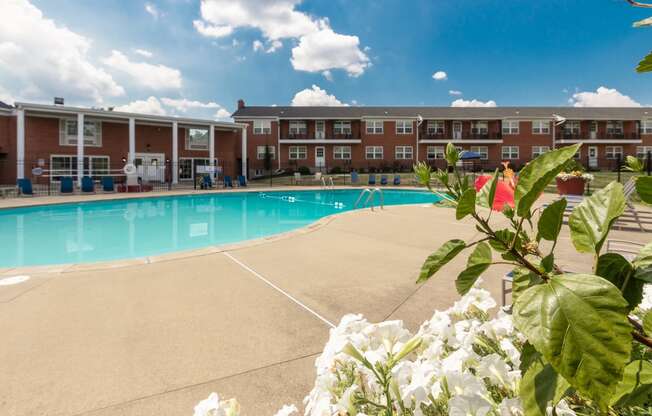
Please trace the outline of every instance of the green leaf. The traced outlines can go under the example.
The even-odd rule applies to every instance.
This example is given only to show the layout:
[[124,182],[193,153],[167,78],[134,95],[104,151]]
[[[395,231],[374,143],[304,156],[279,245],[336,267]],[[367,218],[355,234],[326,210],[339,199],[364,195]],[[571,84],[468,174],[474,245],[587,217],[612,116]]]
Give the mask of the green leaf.
[[623,378],[621,382],[617,387],[616,392],[612,397],[611,404],[619,407],[626,406],[633,406],[647,404],[647,406],[652,406],[652,362],[640,360],[635,360],[627,365],[625,369]]
[[517,215],[521,217],[528,217],[530,209],[548,184],[554,179],[556,175],[562,171],[566,162],[571,160],[581,145],[579,143],[571,146],[564,147],[542,154],[530,162],[520,171],[519,178],[514,194],[516,211]]
[[569,217],[569,225],[571,233],[571,239],[578,252],[591,252],[598,255],[613,223],[624,212],[625,202],[622,185],[614,181],[604,188],[597,191],[589,197],[586,197],[573,211]]
[[524,267],[516,267],[512,272],[513,276],[512,287],[512,297],[513,303],[527,288],[540,284],[544,281],[539,276],[533,273],[528,269]]
[[448,143],[446,147],[446,159],[449,167],[450,166],[455,166],[456,164],[459,160],[459,153],[455,146],[451,143]]
[[552,272],[552,271],[554,267],[554,253],[551,252],[550,254],[543,258],[541,262],[541,266],[547,274],[548,273]]
[[456,210],[456,219],[459,220],[463,219],[467,215],[475,213],[475,205],[476,193],[473,188],[468,188],[462,195],[458,202]]
[[644,72],[648,72],[652,71],[652,53],[650,53],[641,60],[638,65],[636,69],[636,71],[640,73]]
[[464,295],[470,290],[477,279],[490,265],[492,260],[492,254],[491,247],[486,242],[480,242],[476,247],[469,257],[467,263],[467,268],[458,275],[456,282],[456,287],[459,294]]
[[552,366],[559,373],[576,389],[598,403],[603,409],[607,406],[616,386],[621,379],[623,370],[629,359],[632,345],[631,328],[627,319],[627,302],[614,285],[601,277],[585,274],[565,274],[552,276],[545,284],[537,285],[526,290],[519,296],[514,305],[514,320],[517,327]]
[[635,268],[634,274],[634,278],[648,283],[652,283],[652,242],[645,245],[634,259],[631,265]]
[[646,335],[651,336],[652,336],[652,310],[648,310],[646,314],[643,319],[643,328]]
[[636,28],[648,26],[652,26],[652,17],[649,17],[635,22],[633,23],[633,27]]
[[652,176],[641,176],[636,179],[636,189],[638,194],[643,202],[650,204],[652,204]]
[[547,416],[546,410],[548,406],[555,406],[564,396],[570,387],[569,383],[555,371],[553,367],[542,358],[540,354],[536,353],[529,358],[531,362],[523,376],[520,383],[520,390],[519,394],[524,405],[525,414],[529,416],[533,415],[540,416]]
[[626,159],[625,166],[625,170],[635,172],[642,172],[644,169],[644,165],[642,161],[633,156],[629,155],[627,155],[625,161]]
[[562,226],[564,214],[567,204],[566,198],[563,198],[552,203],[545,208],[542,213],[537,226],[538,227],[537,242],[542,238],[549,241],[556,241]]
[[413,166],[413,170],[415,177],[419,184],[425,186],[430,187],[430,182],[432,174],[432,170],[430,166],[424,162],[419,162]]
[[[504,229],[493,232],[499,240],[504,242],[508,247],[516,234],[508,229]],[[489,240],[489,243],[493,249],[499,252],[503,253],[507,251],[507,248],[501,242],[491,239],[493,240]],[[520,246],[520,238],[517,242],[516,247]]]
[[466,247],[466,243],[464,241],[457,239],[453,239],[444,244],[435,252],[428,257],[422,266],[420,274],[417,283],[420,283],[429,279],[433,275],[442,267],[449,262]]
[[477,204],[483,207],[492,209],[495,196],[498,180],[499,171],[500,170],[496,169],[493,176],[490,180],[486,182],[480,190],[476,198]]
[[[628,309],[631,310],[637,306],[642,300],[644,282],[643,281],[632,278],[634,270],[631,264],[622,255],[615,253],[605,253],[598,258],[596,269],[596,274],[601,277],[605,278],[621,290],[623,297],[628,301],[629,305]],[[627,280],[627,283],[623,291],[623,286]]]

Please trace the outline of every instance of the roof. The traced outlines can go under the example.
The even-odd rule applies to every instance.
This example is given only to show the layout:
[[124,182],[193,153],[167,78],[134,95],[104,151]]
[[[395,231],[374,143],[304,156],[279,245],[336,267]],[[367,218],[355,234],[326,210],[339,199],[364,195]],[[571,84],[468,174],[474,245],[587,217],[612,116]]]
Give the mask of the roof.
[[13,106],[7,104],[1,101],[0,102],[0,110],[13,110]]
[[236,119],[259,118],[297,119],[335,119],[339,118],[348,119],[377,118],[417,118],[419,115],[425,119],[496,119],[513,118],[524,119],[551,118],[554,114],[569,119],[611,120],[639,120],[643,118],[652,117],[652,107],[536,107],[532,106],[514,107],[432,107],[416,106],[412,107],[390,106],[377,107],[345,106],[334,107],[320,106],[309,107],[305,106],[249,106],[238,109],[232,116]]

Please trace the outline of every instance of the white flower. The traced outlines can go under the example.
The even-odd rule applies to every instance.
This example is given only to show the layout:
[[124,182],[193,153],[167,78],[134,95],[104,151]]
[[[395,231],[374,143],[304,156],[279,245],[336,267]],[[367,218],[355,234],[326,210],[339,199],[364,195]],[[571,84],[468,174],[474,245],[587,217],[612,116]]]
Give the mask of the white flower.
[[652,284],[645,284],[643,292],[643,298],[638,307],[640,310],[645,311],[652,309]]
[[467,372],[462,373],[458,372],[443,373],[450,393],[452,396],[470,396],[479,394],[483,395],[487,393],[484,383],[478,378]]
[[506,398],[499,404],[498,409],[501,416],[523,416],[524,412],[521,402],[519,398]]
[[[563,398],[555,407],[555,416],[576,416],[576,413],[571,409],[566,401]],[[553,416],[552,406],[548,406],[546,410],[547,416]]]
[[486,312],[497,305],[495,301],[487,290],[477,288],[473,286],[465,296],[455,303],[451,309],[452,313],[465,314],[471,312],[475,308],[483,312]]
[[285,405],[274,415],[277,416],[288,416],[294,413],[298,413],[298,408],[294,405]]
[[441,366],[442,372],[446,373],[450,373],[454,372],[461,373],[464,369],[468,367],[470,363],[477,361],[478,357],[476,353],[470,348],[463,349],[461,348],[456,350],[449,355],[445,358],[441,360]]
[[343,413],[341,412],[347,413],[349,410],[354,408],[352,399],[354,394],[358,388],[357,384],[353,384],[345,390],[341,397],[335,406],[335,408],[338,413]]
[[240,410],[239,405],[235,399],[232,399],[224,401],[220,401],[217,393],[213,392],[209,396],[208,398],[201,401],[194,407],[194,416],[238,416]]
[[478,366],[477,367],[477,374],[481,377],[489,379],[492,384],[500,386],[511,386],[511,382],[513,377],[510,373],[511,369],[509,367],[500,355],[495,353],[482,357]]
[[506,338],[500,340],[499,344],[501,349],[505,352],[507,356],[512,363],[515,368],[520,367],[521,362],[519,350],[516,348],[511,340]]
[[471,395],[458,395],[450,399],[449,404],[449,416],[484,416],[492,410],[492,406],[490,402],[482,396],[475,394]]

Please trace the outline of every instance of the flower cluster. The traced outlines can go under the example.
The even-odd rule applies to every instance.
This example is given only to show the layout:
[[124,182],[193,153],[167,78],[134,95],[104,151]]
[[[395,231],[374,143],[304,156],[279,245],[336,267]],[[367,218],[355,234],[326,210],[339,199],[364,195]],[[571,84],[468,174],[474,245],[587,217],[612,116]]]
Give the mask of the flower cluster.
[[569,179],[579,178],[583,179],[587,182],[589,182],[593,181],[594,177],[592,174],[576,170],[577,171],[559,173],[556,177],[561,180],[564,181],[571,180]]

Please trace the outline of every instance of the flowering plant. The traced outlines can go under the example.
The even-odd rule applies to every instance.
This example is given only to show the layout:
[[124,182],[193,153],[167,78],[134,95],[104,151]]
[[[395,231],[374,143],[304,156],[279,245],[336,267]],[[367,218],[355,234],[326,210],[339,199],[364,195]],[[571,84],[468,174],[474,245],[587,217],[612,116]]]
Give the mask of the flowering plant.
[[573,171],[571,172],[562,172],[556,175],[556,178],[565,181],[576,178],[580,178],[585,180],[586,182],[590,182],[595,178],[592,174],[579,171]]

